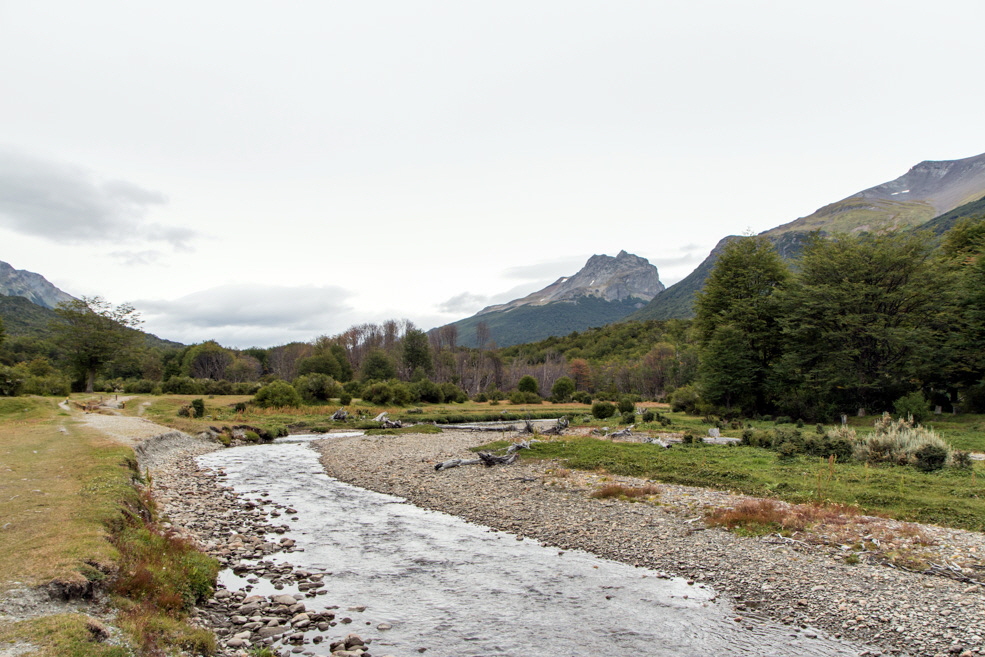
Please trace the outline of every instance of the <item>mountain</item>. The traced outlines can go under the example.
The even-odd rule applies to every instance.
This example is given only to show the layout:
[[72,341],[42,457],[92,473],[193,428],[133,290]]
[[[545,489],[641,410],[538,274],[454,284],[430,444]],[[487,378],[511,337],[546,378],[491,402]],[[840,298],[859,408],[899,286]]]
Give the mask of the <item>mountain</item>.
[[621,251],[617,256],[593,255],[582,269],[572,276],[560,278],[550,285],[525,297],[502,304],[486,307],[472,317],[452,323],[458,330],[459,344],[474,346],[478,345],[477,328],[483,323],[488,329],[488,340],[501,347],[543,339],[610,323],[623,318],[640,308],[664,290],[656,268],[644,258]]
[[[0,261],[0,318],[3,322],[5,333],[12,337],[28,337],[47,340],[51,335],[50,324],[59,318],[54,309],[60,303],[75,299],[52,284],[40,274],[28,271],[15,269],[6,262]],[[144,346],[151,347],[173,348],[184,346],[180,343],[163,339],[151,334],[136,330],[141,333]]]
[[[959,218],[985,212],[985,154],[957,160],[921,162],[895,180],[875,186],[823,207],[809,215],[760,233],[773,241],[780,255],[787,259],[794,259],[800,254],[807,236],[815,231],[827,234],[842,232],[866,232],[924,227],[940,234],[950,228]],[[694,315],[694,294],[702,288],[725,244],[736,236],[731,236],[720,241],[705,260],[686,278],[673,285],[643,308],[629,316],[629,320],[688,318]]]
[[73,297],[64,292],[52,284],[40,274],[24,270],[17,270],[7,263],[0,260],[0,294],[7,296],[23,297],[35,304],[50,309],[55,308],[59,303],[72,301]]

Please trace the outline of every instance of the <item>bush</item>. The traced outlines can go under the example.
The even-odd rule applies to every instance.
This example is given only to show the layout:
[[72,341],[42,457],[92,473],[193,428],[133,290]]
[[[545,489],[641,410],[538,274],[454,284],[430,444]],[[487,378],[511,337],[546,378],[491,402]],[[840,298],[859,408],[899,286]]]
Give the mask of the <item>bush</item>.
[[653,422],[655,418],[654,411],[647,409],[642,414],[640,418],[642,422]]
[[901,397],[894,402],[894,409],[897,416],[904,419],[912,418],[914,422],[919,423],[924,421],[930,416],[930,403],[921,391],[915,391],[905,396]]
[[424,379],[413,384],[416,395],[421,402],[436,404],[441,403],[445,400],[443,391],[439,385],[427,379]]
[[636,417],[634,412],[625,412],[621,414],[620,421],[623,424],[628,424],[626,425],[633,424],[635,421]]
[[343,386],[344,391],[350,396],[350,400],[353,397],[362,397],[363,386],[361,382],[353,380],[353,381],[346,382]]
[[181,376],[173,377],[162,383],[162,393],[169,394],[200,395],[205,394],[204,386],[201,383],[190,377]]
[[942,446],[934,444],[927,444],[914,452],[914,463],[917,468],[925,472],[930,472],[944,468],[949,456],[948,449]]
[[254,397],[253,402],[257,405],[264,408],[277,407],[298,407],[302,405],[302,400],[296,389],[288,383],[284,381],[274,381],[259,389]]
[[339,396],[339,400],[341,405],[346,406],[350,405],[352,401],[353,397],[347,392],[343,391]]
[[234,386],[230,381],[224,380],[206,380],[203,384],[203,393],[209,395],[229,395],[234,394]]
[[529,375],[524,375],[519,381],[517,385],[517,390],[521,392],[539,394],[537,379]]
[[205,407],[204,400],[200,398],[191,401],[191,406],[194,412],[194,417],[201,418],[205,416]]
[[590,393],[583,391],[577,391],[571,395],[571,400],[578,403],[587,404],[592,404],[592,397]]
[[597,401],[592,406],[592,416],[598,419],[606,419],[616,414],[616,406],[609,402],[603,401]]
[[405,383],[397,382],[390,383],[393,397],[393,403],[399,406],[404,406],[419,401],[419,397],[415,393],[411,386]]
[[575,382],[569,377],[563,376],[556,380],[551,389],[552,397],[559,402],[563,403],[570,400],[575,391]]
[[394,394],[392,389],[388,383],[373,383],[364,389],[362,395],[362,399],[370,403],[383,406],[391,404],[394,399]]
[[540,404],[544,402],[538,394],[529,392],[523,392],[518,390],[510,394],[509,399],[510,403],[515,405],[528,404]]
[[[468,395],[459,387],[453,383],[449,382],[441,383],[441,391],[445,402],[464,403],[468,401]],[[530,403],[540,403],[539,400],[535,402]]]
[[123,387],[123,391],[128,394],[147,394],[152,393],[157,384],[153,381],[145,379],[140,379],[126,382]]
[[22,386],[18,394],[46,396],[66,396],[70,394],[71,390],[71,385],[68,379],[60,374],[55,373],[42,376],[28,376],[23,379]]
[[635,411],[635,407],[633,399],[629,396],[624,396],[619,399],[618,405],[618,411],[621,413],[631,413]]
[[694,414],[697,408],[700,398],[697,390],[694,386],[689,384],[676,389],[671,395],[670,400],[672,411]]
[[951,453],[950,447],[933,431],[918,425],[908,420],[894,420],[887,412],[875,422],[875,430],[858,442],[855,451],[855,457],[866,462],[883,462],[904,465],[909,464],[921,467],[932,464],[938,458],[939,450],[931,450],[924,452],[922,457],[916,454],[929,445],[944,451],[944,463]]
[[321,373],[311,373],[300,376],[294,381],[293,386],[307,403],[324,402],[341,394],[341,387],[328,375]]

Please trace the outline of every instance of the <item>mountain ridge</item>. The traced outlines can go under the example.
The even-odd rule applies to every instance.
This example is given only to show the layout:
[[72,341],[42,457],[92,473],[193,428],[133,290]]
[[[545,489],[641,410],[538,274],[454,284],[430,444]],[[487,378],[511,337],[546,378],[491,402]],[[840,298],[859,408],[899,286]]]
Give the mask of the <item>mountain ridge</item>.
[[[905,229],[925,226],[939,233],[953,225],[952,212],[959,216],[962,208],[977,209],[985,200],[985,153],[971,157],[941,161],[926,160],[914,165],[903,175],[891,181],[868,188],[836,202],[823,206],[811,214],[759,233],[773,242],[782,258],[790,260],[798,256],[810,233],[865,232]],[[692,273],[656,297],[645,307],[624,318],[630,320],[689,318],[694,316],[694,296],[702,287],[725,243],[736,236],[722,239]],[[935,223],[939,218],[947,219],[940,227]],[[895,199],[904,194],[908,195],[905,200]]]
[[7,262],[0,261],[0,295],[23,297],[35,304],[52,310],[60,303],[71,301],[75,299],[51,283],[43,276],[34,272],[16,269]]
[[480,323],[485,323],[490,339],[500,347],[542,339],[554,335],[562,335],[617,321],[642,307],[665,289],[656,267],[646,259],[622,250],[615,257],[597,254],[590,257],[584,266],[572,276],[563,276],[541,290],[503,304],[488,306],[472,316],[452,323],[458,330],[460,343],[469,346],[476,346],[479,342],[477,332]]

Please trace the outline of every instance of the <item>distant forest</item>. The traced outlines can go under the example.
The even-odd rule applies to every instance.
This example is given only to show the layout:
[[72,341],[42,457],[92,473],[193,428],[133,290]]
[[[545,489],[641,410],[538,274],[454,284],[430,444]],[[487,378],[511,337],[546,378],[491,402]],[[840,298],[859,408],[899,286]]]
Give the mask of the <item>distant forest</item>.
[[[340,334],[268,348],[230,349],[212,341],[186,346],[150,338],[137,330],[140,313],[93,298],[53,312],[7,296],[0,300],[7,328],[0,328],[0,394],[65,394],[72,390],[209,394],[253,394],[264,384],[280,379],[293,385],[308,403],[372,396],[379,403],[412,404],[433,401],[509,399],[525,376],[536,380],[536,399],[549,398],[562,376],[573,382],[575,392],[597,399],[632,398],[669,401],[678,409],[725,416],[789,416],[809,421],[829,420],[841,414],[939,406],[943,412],[985,410],[985,218],[962,217],[942,235],[928,231],[809,238],[799,259],[788,265],[765,237],[743,237],[727,243],[696,298],[694,320],[624,321],[531,343],[496,349],[488,338],[475,347],[460,346],[457,327],[450,325],[426,333],[404,319],[354,326]],[[529,389],[518,399],[532,401]]]

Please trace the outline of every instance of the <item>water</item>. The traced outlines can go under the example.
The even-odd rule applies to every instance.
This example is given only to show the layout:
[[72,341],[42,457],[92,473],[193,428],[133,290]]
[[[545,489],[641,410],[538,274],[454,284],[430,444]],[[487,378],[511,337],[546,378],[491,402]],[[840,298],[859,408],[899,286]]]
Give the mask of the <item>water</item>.
[[[577,551],[564,552],[436,512],[420,509],[398,498],[344,484],[325,475],[314,451],[305,442],[325,437],[296,437],[270,445],[236,447],[198,457],[202,466],[226,470],[226,483],[248,499],[285,503],[298,511],[288,534],[304,551],[274,557],[306,569],[332,572],[324,579],[330,594],[304,601],[337,605],[355,623],[332,628],[331,639],[351,631],[374,639],[373,654],[416,655],[421,647],[430,655],[463,657],[468,655],[583,656],[606,654],[659,656],[682,655],[765,655],[814,656],[858,655],[858,648],[823,636],[808,638],[805,631],[762,621],[735,622],[731,605],[710,589]],[[326,644],[304,647],[318,654],[329,654]],[[226,585],[244,584],[229,572],[223,574]],[[348,606],[367,605],[365,613],[345,612]],[[392,630],[376,631],[379,622],[391,623]]]

